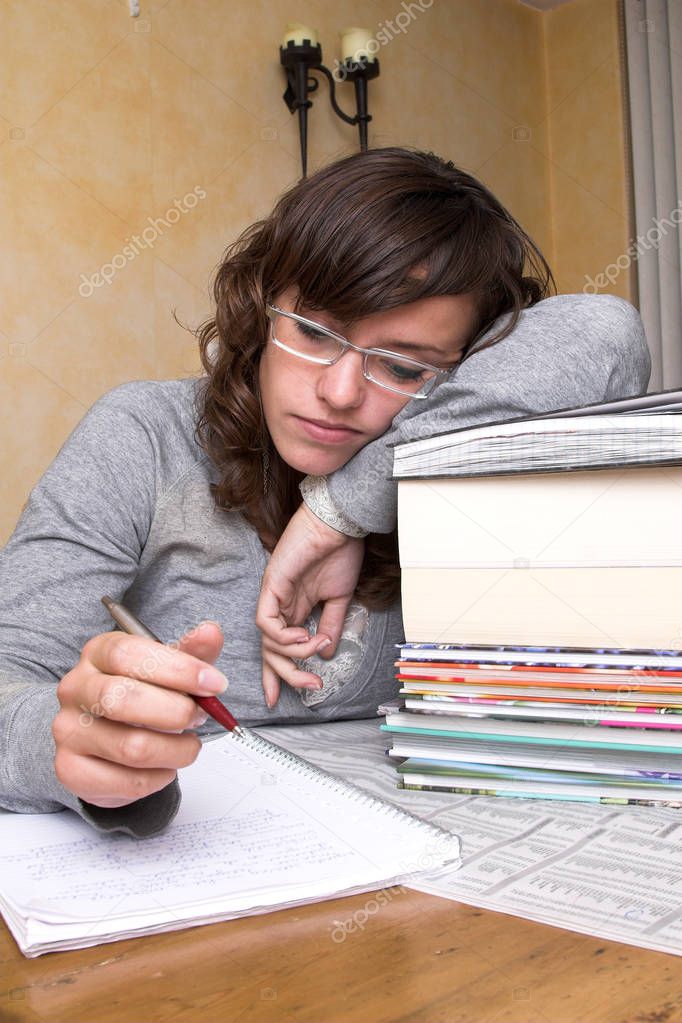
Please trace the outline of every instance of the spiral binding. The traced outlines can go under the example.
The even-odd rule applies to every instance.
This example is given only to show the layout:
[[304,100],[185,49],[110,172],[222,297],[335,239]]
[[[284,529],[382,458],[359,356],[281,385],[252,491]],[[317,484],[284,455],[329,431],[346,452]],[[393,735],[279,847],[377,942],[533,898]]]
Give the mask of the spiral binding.
[[239,736],[233,735],[235,743],[249,747],[300,775],[310,778],[332,791],[346,795],[355,802],[369,808],[375,809],[385,815],[402,821],[441,840],[445,838],[457,842],[457,837],[444,829],[418,818],[396,806],[376,797],[306,761],[287,750],[274,744],[241,725],[243,734]]

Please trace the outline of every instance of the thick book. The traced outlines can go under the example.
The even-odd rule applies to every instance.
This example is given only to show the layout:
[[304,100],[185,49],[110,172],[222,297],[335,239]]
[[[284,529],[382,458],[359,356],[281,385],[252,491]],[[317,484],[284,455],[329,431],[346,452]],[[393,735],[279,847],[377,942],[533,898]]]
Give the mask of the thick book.
[[682,502],[682,466],[628,467],[564,473],[536,473],[459,478],[402,480],[398,487],[398,535],[404,628],[407,641],[462,644],[547,645],[569,648],[669,649],[682,646],[682,550],[679,525]]
[[141,840],[122,833],[99,834],[74,813],[26,815],[0,812],[0,909],[23,954],[30,957],[58,949],[80,948],[123,938],[173,930],[381,888],[420,872],[460,864],[459,838],[293,755],[247,729],[243,738],[227,735],[206,744],[196,762],[179,773],[184,798],[178,815],[163,834]]

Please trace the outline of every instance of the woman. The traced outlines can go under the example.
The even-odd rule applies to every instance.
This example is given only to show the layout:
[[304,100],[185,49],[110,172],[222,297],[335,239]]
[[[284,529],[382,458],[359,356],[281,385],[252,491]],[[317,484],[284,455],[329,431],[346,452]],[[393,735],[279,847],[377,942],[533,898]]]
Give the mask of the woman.
[[[195,730],[215,731],[187,694],[225,692],[229,708],[245,724],[367,717],[393,691],[394,644],[402,640],[390,442],[446,428],[642,392],[648,380],[648,355],[638,314],[623,300],[592,296],[547,297],[552,275],[537,248],[497,200],[477,180],[430,154],[389,147],[347,157],[288,190],[267,219],[252,226],[226,253],[215,280],[216,315],[198,331],[204,376],[195,380],[133,382],[113,389],[94,404],[39,481],[0,559],[0,733],[3,745],[0,804],[15,811],[34,812],[70,807],[98,828],[153,835],[171,820],[180,802],[176,771],[194,760],[201,746]],[[103,593],[122,600],[163,640],[180,639],[170,647],[114,631],[100,600]]]

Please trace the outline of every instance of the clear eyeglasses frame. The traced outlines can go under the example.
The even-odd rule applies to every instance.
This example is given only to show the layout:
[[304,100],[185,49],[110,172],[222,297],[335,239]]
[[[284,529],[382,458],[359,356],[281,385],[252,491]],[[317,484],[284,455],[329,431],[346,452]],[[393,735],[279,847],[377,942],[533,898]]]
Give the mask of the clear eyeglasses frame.
[[[410,398],[426,399],[434,390],[451,373],[455,366],[443,369],[388,350],[373,348],[362,348],[355,345],[342,336],[318,323],[296,313],[286,311],[267,303],[266,311],[271,327],[270,336],[273,343],[280,348],[297,357],[313,363],[325,365],[334,365],[349,348],[363,354],[363,373],[364,377],[382,388]],[[276,337],[274,332],[275,320],[281,316],[315,329],[321,335],[326,336],[338,343],[339,349],[338,354],[332,358],[324,358],[301,352],[291,347]],[[433,373],[432,377],[423,383],[422,387],[416,392],[392,386],[371,376],[368,366],[368,359],[370,355],[388,356],[403,365]]]

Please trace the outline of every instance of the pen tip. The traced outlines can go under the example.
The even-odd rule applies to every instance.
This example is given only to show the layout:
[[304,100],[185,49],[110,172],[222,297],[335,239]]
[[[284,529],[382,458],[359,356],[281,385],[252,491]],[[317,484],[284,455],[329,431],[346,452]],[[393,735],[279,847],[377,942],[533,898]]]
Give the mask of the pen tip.
[[101,601],[108,610],[114,603],[113,601],[109,596],[106,595],[101,598]]

